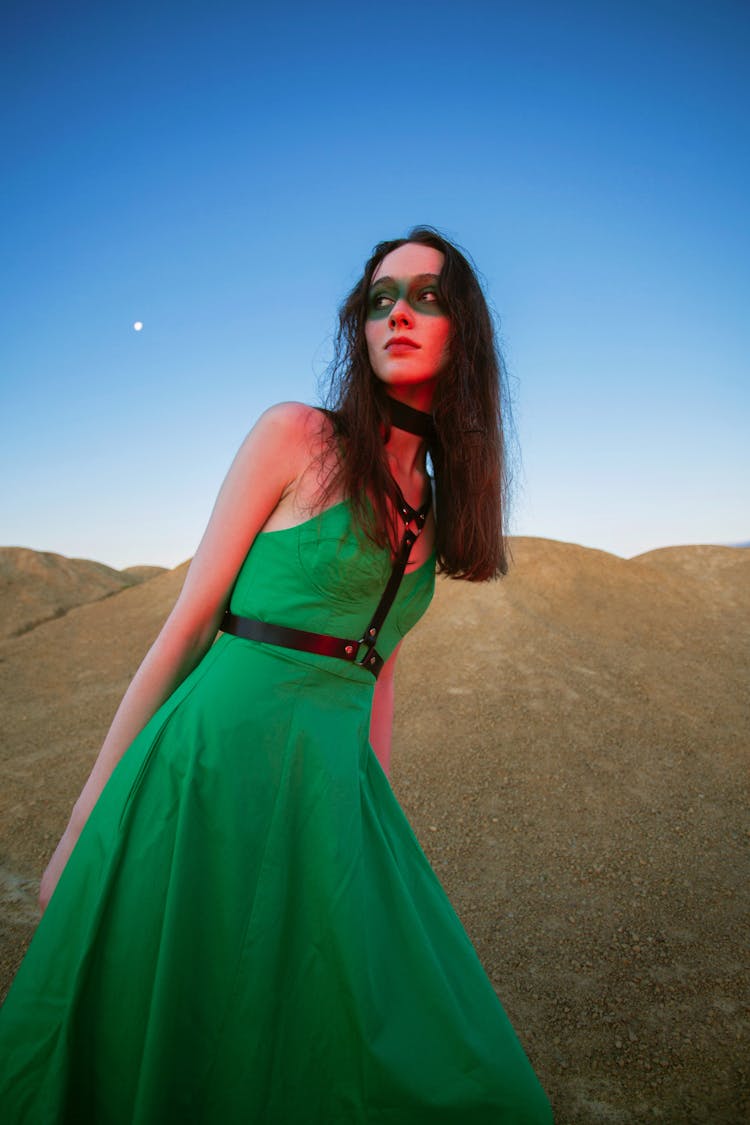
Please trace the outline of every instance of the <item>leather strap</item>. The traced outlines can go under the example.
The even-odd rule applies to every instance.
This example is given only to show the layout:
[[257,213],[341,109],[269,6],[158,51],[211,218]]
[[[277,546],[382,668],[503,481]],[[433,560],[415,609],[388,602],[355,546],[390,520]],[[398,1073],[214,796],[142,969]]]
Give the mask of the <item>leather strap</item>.
[[[227,609],[219,627],[221,631],[247,639],[338,658],[364,667],[377,678],[384,662],[375,646],[381,629],[398,591],[413,546],[423,529],[432,501],[431,488],[425,503],[418,509],[412,508],[404,498],[398,484],[393,480],[399,503],[399,514],[404,522],[404,532],[394,560],[390,577],[376,609],[362,636],[357,640],[336,637],[274,624],[234,614]],[[359,650],[365,645],[364,655],[359,659]],[[413,522],[417,528],[413,531],[408,527]]]
[[[405,499],[394,478],[393,483],[396,489],[399,503],[399,513],[404,522],[405,528],[399,548],[394,559],[391,574],[383,594],[370,622],[364,632],[360,642],[368,646],[365,655],[359,663],[371,670],[377,665],[378,673],[384,662],[375,649],[379,633],[396,596],[413,546],[423,529],[432,501],[432,492],[431,487],[426,502],[418,509],[412,508]],[[409,530],[408,524],[412,522],[416,524],[416,531]]]
[[220,626],[221,630],[243,638],[330,656],[352,661],[356,658],[359,641],[352,639],[345,639],[273,624],[256,619],[240,616],[227,610]]

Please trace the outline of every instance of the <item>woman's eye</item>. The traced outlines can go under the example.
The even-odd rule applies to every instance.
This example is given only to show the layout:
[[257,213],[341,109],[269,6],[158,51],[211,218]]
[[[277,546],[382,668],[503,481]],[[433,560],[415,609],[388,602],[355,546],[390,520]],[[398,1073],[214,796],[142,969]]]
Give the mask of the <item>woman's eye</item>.
[[373,308],[381,308],[386,307],[385,303],[390,301],[393,299],[387,294],[381,293],[373,296],[371,302]]

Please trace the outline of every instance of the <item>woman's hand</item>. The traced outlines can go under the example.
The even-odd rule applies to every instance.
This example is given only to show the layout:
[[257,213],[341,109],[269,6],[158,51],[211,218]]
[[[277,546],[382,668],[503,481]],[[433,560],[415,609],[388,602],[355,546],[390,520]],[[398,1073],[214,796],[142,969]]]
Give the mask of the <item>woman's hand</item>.
[[56,887],[60,877],[80,835],[81,827],[74,827],[72,821],[68,825],[42,877],[39,895],[39,904],[42,915],[43,914]]

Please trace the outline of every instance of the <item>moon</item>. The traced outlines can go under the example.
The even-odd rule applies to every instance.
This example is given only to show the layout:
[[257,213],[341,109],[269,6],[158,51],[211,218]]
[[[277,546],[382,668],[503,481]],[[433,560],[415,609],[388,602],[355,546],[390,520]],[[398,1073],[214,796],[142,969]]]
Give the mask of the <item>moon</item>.
[[140,332],[141,331],[143,327],[143,323],[141,321],[138,321],[134,322],[133,327],[136,332]]

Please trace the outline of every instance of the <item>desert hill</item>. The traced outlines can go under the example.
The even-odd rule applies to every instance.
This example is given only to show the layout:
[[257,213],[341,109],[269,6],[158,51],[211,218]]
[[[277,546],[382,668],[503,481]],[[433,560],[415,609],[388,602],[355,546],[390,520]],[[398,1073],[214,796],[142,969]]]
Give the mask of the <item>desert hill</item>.
[[135,566],[124,568],[118,572],[131,578],[136,582],[144,581],[161,573],[164,573],[168,568],[140,564]]
[[[399,659],[392,784],[554,1102],[557,1125],[654,1122],[726,1125],[745,1120],[748,1107],[746,931],[748,916],[747,801],[750,551],[705,546],[663,548],[628,560],[568,543],[519,537],[512,540],[513,566],[505,580],[479,585],[438,579],[433,607],[405,642]],[[188,564],[79,607],[0,644],[5,739],[0,754],[2,917],[0,963],[6,987],[34,928],[36,887],[123,692],[179,593]]]
[[733,547],[698,545],[686,547],[672,547],[660,548],[635,557],[639,560],[673,573],[699,578],[701,588],[708,596],[745,611],[750,610],[750,583],[747,579],[746,545],[744,550]]
[[43,622],[63,615],[75,606],[102,599],[162,572],[162,568],[145,566],[133,567],[120,571],[95,561],[67,557],[51,552],[43,552],[21,547],[0,547],[0,637],[14,637],[32,629]]

